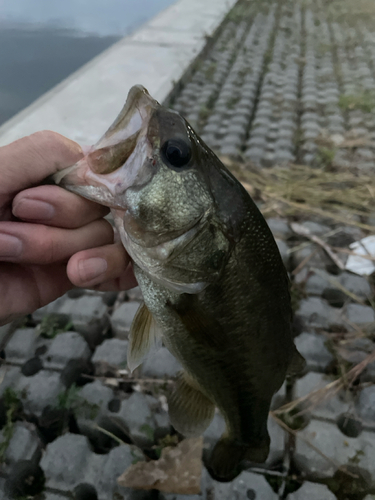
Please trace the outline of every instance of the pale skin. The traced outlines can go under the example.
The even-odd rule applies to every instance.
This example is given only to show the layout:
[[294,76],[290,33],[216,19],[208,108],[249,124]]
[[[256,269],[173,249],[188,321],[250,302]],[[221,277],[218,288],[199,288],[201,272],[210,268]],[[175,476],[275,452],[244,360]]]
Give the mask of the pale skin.
[[21,315],[28,314],[56,299],[73,287],[92,288],[103,291],[116,291],[128,289],[136,286],[130,260],[121,243],[115,241],[112,227],[103,217],[108,213],[108,209],[68,192],[57,186],[40,184],[46,177],[77,162],[83,155],[81,146],[61,135],[50,131],[41,131],[0,148],[0,325],[4,325]]

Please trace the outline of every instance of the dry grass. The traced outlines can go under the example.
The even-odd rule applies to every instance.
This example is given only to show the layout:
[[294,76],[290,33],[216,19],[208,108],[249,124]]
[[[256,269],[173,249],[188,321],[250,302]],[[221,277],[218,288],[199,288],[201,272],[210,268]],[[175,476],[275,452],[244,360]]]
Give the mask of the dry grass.
[[352,0],[332,0],[322,5],[324,9],[331,20],[339,22],[344,22],[350,25],[354,25],[359,21],[371,26],[374,26],[375,22],[375,2],[372,0],[356,0],[355,2]]
[[276,167],[272,169],[258,169],[248,164],[239,163],[222,157],[224,163],[243,184],[253,197],[266,203],[262,208],[263,213],[275,212],[287,216],[298,216],[310,213],[348,225],[356,226],[369,231],[374,231],[374,227],[368,225],[361,220],[375,210],[375,176],[349,171],[329,171],[323,168],[315,169],[301,165],[292,165],[288,167]]

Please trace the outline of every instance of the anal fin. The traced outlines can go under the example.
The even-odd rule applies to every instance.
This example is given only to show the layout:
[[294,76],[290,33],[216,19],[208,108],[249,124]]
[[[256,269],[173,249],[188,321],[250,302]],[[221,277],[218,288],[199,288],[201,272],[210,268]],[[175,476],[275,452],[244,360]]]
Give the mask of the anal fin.
[[175,429],[186,437],[193,437],[201,435],[208,426],[213,418],[215,410],[215,406],[201,391],[197,383],[185,372],[180,372],[177,377],[175,387],[168,400],[170,421]]

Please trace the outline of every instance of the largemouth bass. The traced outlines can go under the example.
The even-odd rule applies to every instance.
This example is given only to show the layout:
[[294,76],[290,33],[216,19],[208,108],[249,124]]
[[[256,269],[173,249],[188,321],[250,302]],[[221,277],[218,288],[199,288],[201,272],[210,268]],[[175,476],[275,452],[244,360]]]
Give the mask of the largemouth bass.
[[264,462],[270,449],[267,419],[272,396],[281,386],[290,367],[298,365],[302,359],[296,350],[291,335],[291,308],[288,277],[273,237],[263,217],[245,189],[177,112],[165,108],[153,99],[142,86],[131,88],[123,110],[106,133],[81,161],[58,174],[63,186],[89,199],[110,207],[123,244],[132,259],[135,274],[144,296],[144,303],[137,312],[131,328],[128,352],[128,366],[133,371],[160,339],[185,369],[178,375],[174,390],[169,399],[169,413],[172,424],[179,432],[188,437],[201,434],[212,420],[216,405],[224,416],[227,429],[206,460],[208,470],[215,479],[229,482],[241,472],[241,461]]

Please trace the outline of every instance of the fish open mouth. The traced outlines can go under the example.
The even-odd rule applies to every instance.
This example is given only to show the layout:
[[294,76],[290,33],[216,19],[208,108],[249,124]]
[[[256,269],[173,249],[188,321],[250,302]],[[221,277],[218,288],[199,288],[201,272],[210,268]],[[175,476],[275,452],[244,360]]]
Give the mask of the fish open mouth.
[[133,87],[129,92],[125,105],[115,121],[103,136],[88,152],[79,162],[72,166],[60,171],[53,176],[53,180],[67,189],[95,202],[105,205],[111,208],[124,210],[123,201],[123,194],[128,187],[145,181],[146,173],[142,176],[140,167],[146,156],[150,155],[151,146],[147,142],[147,129],[150,117],[160,104],[152,98],[144,87],[139,85]]
[[109,174],[119,169],[128,161],[136,146],[138,138],[140,134],[140,130],[139,130],[133,134],[133,135],[118,143],[95,150],[87,156],[87,163],[91,171],[96,174],[103,175]]

